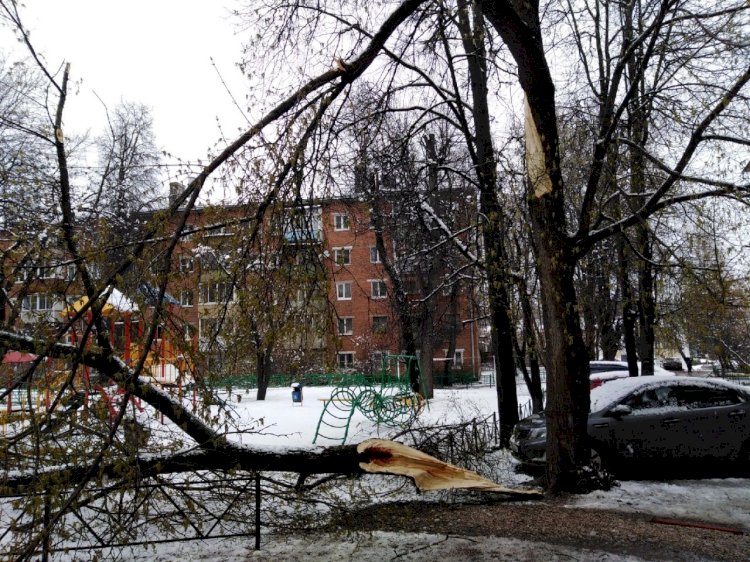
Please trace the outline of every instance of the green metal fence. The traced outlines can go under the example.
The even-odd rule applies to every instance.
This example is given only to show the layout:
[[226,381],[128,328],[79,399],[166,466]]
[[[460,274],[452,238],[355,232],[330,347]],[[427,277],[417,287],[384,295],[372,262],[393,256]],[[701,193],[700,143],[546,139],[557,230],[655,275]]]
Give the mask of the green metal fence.
[[437,371],[433,373],[434,386],[438,388],[446,386],[464,386],[476,383],[479,381],[478,375],[470,371],[451,371],[446,378],[443,372]]
[[[305,386],[318,386],[365,385],[372,384],[378,380],[379,376],[359,373],[310,373],[306,374],[271,374],[268,387],[286,387],[294,383],[301,383]],[[218,387],[223,386],[235,388],[244,388],[248,389],[257,388],[257,375],[231,375],[213,381],[213,385]]]
[[[382,373],[331,373],[277,374],[271,375],[268,387],[286,388],[293,383],[301,383],[305,386],[368,386],[381,383],[383,378]],[[212,381],[213,386],[218,388],[227,387],[238,389],[252,389],[257,388],[257,375],[229,375]],[[475,374],[469,371],[454,371],[449,374],[449,379],[444,379],[441,373],[435,373],[435,387],[461,385],[468,385],[477,382],[477,378]]]

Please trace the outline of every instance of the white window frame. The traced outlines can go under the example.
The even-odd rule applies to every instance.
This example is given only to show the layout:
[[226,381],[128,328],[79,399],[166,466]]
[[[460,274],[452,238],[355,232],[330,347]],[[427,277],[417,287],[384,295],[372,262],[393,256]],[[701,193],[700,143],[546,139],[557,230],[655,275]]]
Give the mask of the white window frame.
[[336,265],[342,266],[351,265],[352,261],[351,257],[352,253],[352,246],[347,246],[345,247],[339,247],[333,248],[334,252],[334,260]]
[[204,237],[208,238],[215,237],[225,237],[232,236],[233,233],[231,231],[226,225],[217,226],[212,228],[213,225],[209,225],[203,228],[207,229],[205,231]]
[[370,353],[370,360],[374,369],[380,369],[382,366],[384,356],[390,355],[390,350],[375,350]]
[[183,307],[194,307],[194,293],[192,289],[183,289],[180,293],[180,305]]
[[338,317],[338,334],[341,336],[353,336],[353,317]]
[[[387,284],[386,286],[385,280],[382,279],[370,280],[371,290],[371,299],[383,299],[387,298],[388,294]],[[377,291],[375,290],[377,286]]]
[[53,266],[48,263],[44,263],[43,265],[39,266],[38,273],[39,271],[39,279],[62,279],[62,272],[60,266]]
[[377,264],[382,263],[381,257],[379,252],[377,246],[370,246],[369,251],[370,249],[370,263]]
[[348,213],[333,213],[333,217],[334,231],[346,231],[350,230],[351,224],[350,217]]
[[196,226],[190,223],[186,223],[180,235],[182,241],[191,241],[195,233],[193,232],[196,228]]
[[[341,282],[336,282],[337,300],[352,300],[352,281],[343,281]],[[348,288],[348,297],[347,294],[347,286]]]
[[[199,304],[209,305],[218,304],[226,302],[233,302],[235,297],[233,284],[228,282],[212,282],[208,283],[199,283],[198,298]],[[230,290],[232,294],[228,294]]]
[[198,331],[194,325],[187,323],[184,326],[184,333],[185,341],[192,341],[195,336],[197,335]]
[[463,368],[465,355],[464,353],[464,349],[455,349],[454,353],[453,364],[453,369],[457,370]]
[[[216,317],[200,317],[198,325],[198,337],[199,341],[207,342],[211,340],[216,332],[215,331],[219,325],[220,319]],[[217,337],[219,338],[225,326],[221,326],[219,329],[219,333]]]
[[187,272],[192,272],[194,269],[194,259],[189,256],[179,256],[179,271],[184,273]]
[[34,312],[46,312],[54,309],[55,300],[52,294],[46,293],[31,293],[26,295],[22,301],[22,310]]
[[[354,368],[355,360],[353,351],[342,351],[337,353],[337,364],[339,369],[350,369]],[[345,359],[347,356],[350,360]],[[342,365],[342,358],[344,363]]]

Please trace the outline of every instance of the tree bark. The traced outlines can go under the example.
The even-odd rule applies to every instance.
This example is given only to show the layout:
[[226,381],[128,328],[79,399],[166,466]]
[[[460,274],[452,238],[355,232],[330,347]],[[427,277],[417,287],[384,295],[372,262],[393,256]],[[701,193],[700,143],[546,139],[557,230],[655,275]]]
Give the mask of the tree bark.
[[[637,237],[637,246],[639,254],[638,283],[639,353],[641,364],[641,376],[654,375],[654,355],[656,314],[654,292],[654,270],[652,262],[653,253],[650,227],[647,219],[643,219],[636,227]],[[644,64],[641,49],[637,49],[627,65],[632,94],[629,103],[629,123],[628,132],[632,143],[628,145],[630,164],[630,187],[633,194],[641,194],[634,199],[640,207],[646,202],[648,188],[647,183],[645,158],[642,149],[646,144],[648,136],[648,121],[647,100],[643,95],[644,79],[638,68]],[[633,2],[628,5],[624,11],[625,20],[623,30],[624,36],[629,43],[633,43],[634,35],[641,30],[635,28],[636,23],[633,11],[638,2]]]
[[451,320],[448,330],[448,346],[445,355],[445,360],[443,364],[442,382],[443,386],[448,386],[452,384],[451,370],[456,370],[453,359],[455,358],[456,343],[458,328],[458,285],[454,284],[451,288],[450,299],[450,312],[448,316]]
[[623,326],[623,333],[625,349],[627,359],[629,376],[634,377],[639,375],[638,361],[635,331],[637,314],[634,309],[628,271],[630,261],[626,252],[626,247],[625,234],[622,233],[617,236],[617,242],[619,262],[619,281],[621,288],[623,302],[622,306]]
[[544,410],[544,392],[542,388],[539,358],[539,347],[534,327],[531,300],[527,292],[525,281],[521,281],[519,288],[519,292],[523,317],[524,345],[528,362],[530,374],[526,381],[532,402],[532,411],[536,413]]
[[655,342],[656,304],[654,295],[655,285],[654,267],[651,260],[653,256],[650,230],[648,224],[644,223],[639,229],[640,251],[642,255],[642,259],[639,269],[639,301],[638,314],[640,327],[639,338],[639,346],[642,376],[654,375],[655,360],[654,355]]
[[519,81],[526,95],[528,114],[526,119],[528,199],[542,299],[548,370],[547,379],[547,487],[552,492],[579,489],[579,469],[589,462],[587,431],[589,395],[587,351],[582,336],[573,275],[576,256],[575,248],[567,234],[564,200],[564,187],[561,173],[554,87],[547,63],[542,38],[537,3],[525,0],[502,0],[493,2],[480,2],[481,9],[508,47],[518,67]]
[[265,400],[270,380],[271,370],[271,353],[269,349],[256,349],[256,355],[257,389],[256,399],[260,401]]
[[472,114],[475,132],[476,160],[475,164],[480,192],[480,211],[485,219],[482,224],[482,234],[485,252],[484,262],[488,288],[488,297],[492,321],[494,353],[499,374],[499,382],[496,386],[500,421],[500,445],[507,448],[513,427],[518,421],[518,403],[516,385],[515,335],[510,312],[511,279],[509,274],[510,266],[506,245],[507,230],[497,195],[498,186],[497,167],[489,118],[484,23],[475,5],[472,11],[474,26],[472,30],[467,7],[459,8],[459,23],[469,71],[472,95]]

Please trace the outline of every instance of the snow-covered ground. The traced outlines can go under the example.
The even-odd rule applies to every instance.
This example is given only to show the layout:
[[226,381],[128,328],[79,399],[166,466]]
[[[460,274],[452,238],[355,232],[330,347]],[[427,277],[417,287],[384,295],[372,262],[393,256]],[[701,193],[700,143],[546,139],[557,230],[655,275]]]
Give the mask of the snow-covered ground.
[[[236,439],[259,448],[276,450],[287,449],[312,448],[318,422],[324,407],[324,400],[330,398],[333,387],[304,387],[302,404],[292,403],[291,388],[269,388],[265,401],[256,401],[255,390],[235,390],[230,393],[221,390],[217,396],[223,400],[238,431],[252,428],[254,432],[237,434]],[[452,423],[490,416],[498,409],[495,388],[486,387],[458,387],[454,389],[436,390],[434,399],[430,400],[419,417],[420,425],[431,425]],[[384,437],[395,432],[394,428],[386,425],[379,426],[365,417],[361,411],[355,411],[351,420],[346,443],[356,443],[372,437]],[[319,439],[317,445],[341,444],[341,440]],[[343,437],[343,431],[328,430],[327,434],[333,437]],[[519,401],[527,399],[525,394]]]
[[[200,543],[160,545],[156,552],[133,553],[137,560],[170,560],[180,558],[185,561],[214,559],[231,560],[361,560],[376,559],[420,560],[424,559],[517,560],[521,559],[638,560],[627,556],[617,557],[607,553],[572,549],[513,539],[492,537],[473,539],[425,534],[379,533],[353,533],[342,536],[264,536],[261,551],[254,551],[252,540],[226,539]],[[570,499],[570,506],[624,511],[662,517],[696,519],[750,531],[750,479],[726,478],[661,482],[653,481],[625,481],[615,488]],[[253,391],[220,392],[218,396],[227,402],[238,430],[254,427],[256,431],[236,436],[244,443],[271,449],[294,449],[315,447],[312,442],[323,407],[332,390],[328,387],[305,387],[302,404],[293,404],[289,388],[269,389],[267,400],[258,402]],[[491,416],[497,407],[496,391],[492,386],[438,390],[419,420],[421,424],[450,423]],[[347,443],[355,443],[370,437],[389,435],[394,429],[374,424],[359,413],[354,413]],[[497,472],[504,485],[521,485],[527,478],[511,470]],[[526,400],[525,388],[519,385],[520,403]],[[506,462],[512,467],[513,460],[505,458]]]
[[[253,551],[253,537],[161,544],[124,553],[101,553],[104,558],[163,561],[179,559],[183,562],[206,560],[299,560],[319,561],[340,560],[429,560],[442,558],[448,560],[637,560],[637,558],[498,537],[473,538],[426,534],[376,532],[339,535],[322,534],[290,536],[263,535],[261,551]],[[570,499],[570,506],[624,511],[663,517],[696,519],[750,531],[750,479],[728,478],[666,482],[627,481],[612,489]],[[218,397],[228,407],[230,432],[234,428],[233,438],[255,447],[274,450],[309,448],[333,444],[329,441],[313,445],[317,424],[324,407],[324,399],[331,396],[331,387],[304,387],[302,405],[293,403],[290,388],[270,388],[265,401],[256,401],[254,391],[235,390],[218,392]],[[422,425],[453,423],[491,416],[498,406],[495,387],[474,387],[439,390],[419,418]],[[371,437],[393,435],[395,429],[375,424],[360,413],[354,413],[346,443],[355,443]],[[506,468],[494,472],[498,482],[509,486],[523,484],[528,478],[513,471],[514,460],[502,453],[497,462]],[[179,432],[158,420],[150,419],[153,439],[166,439]],[[400,497],[388,488],[388,500],[414,499],[413,487],[402,486],[404,496]],[[388,479],[380,477],[373,495],[385,496]],[[519,388],[519,402],[527,399],[523,386]],[[424,493],[419,499],[429,500],[432,493]]]

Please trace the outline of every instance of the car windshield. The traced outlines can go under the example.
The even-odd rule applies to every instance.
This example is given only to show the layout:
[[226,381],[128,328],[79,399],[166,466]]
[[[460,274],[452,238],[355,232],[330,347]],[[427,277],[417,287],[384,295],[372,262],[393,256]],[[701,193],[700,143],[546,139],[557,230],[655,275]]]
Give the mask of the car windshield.
[[590,397],[590,412],[596,412],[604,408],[618,400],[624,397],[636,386],[632,384],[622,384],[625,383],[630,383],[632,379],[618,379],[597,387],[591,390]]
[[746,390],[733,384],[724,381],[719,385],[718,381],[713,383],[698,380],[688,377],[674,377],[657,375],[650,377],[634,377],[614,380],[591,390],[590,397],[590,412],[597,412],[624,398],[639,388],[658,387],[667,383],[674,387],[679,386],[701,386],[707,388],[734,388],[740,392],[740,396],[746,396]]

